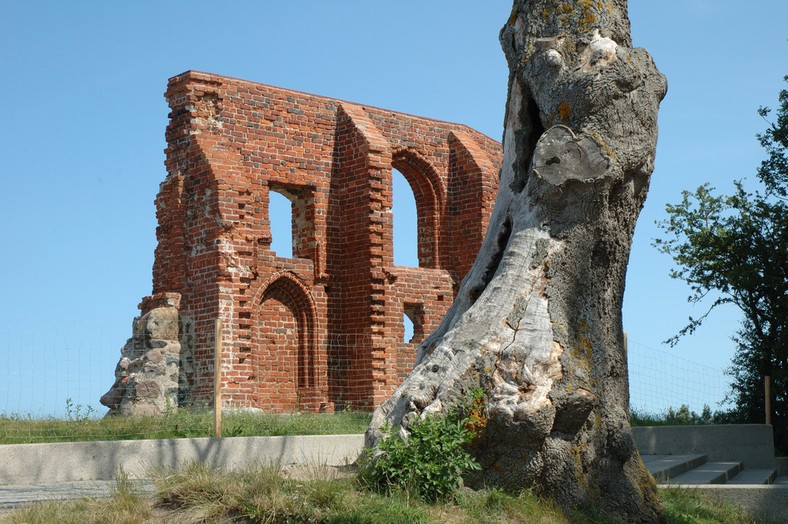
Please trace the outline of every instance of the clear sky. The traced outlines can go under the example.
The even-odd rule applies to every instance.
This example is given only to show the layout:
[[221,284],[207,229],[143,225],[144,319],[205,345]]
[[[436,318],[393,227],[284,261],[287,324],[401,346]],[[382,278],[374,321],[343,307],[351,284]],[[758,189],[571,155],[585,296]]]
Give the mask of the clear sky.
[[[165,175],[163,163],[168,109],[163,96],[168,78],[191,68],[440,119],[465,123],[497,139],[501,137],[508,71],[496,37],[512,6],[508,0],[296,1],[22,1],[0,0],[0,177],[0,243],[0,411],[48,414],[63,408],[66,397],[99,408],[97,398],[112,384],[112,373],[141,297],[150,293],[156,221],[152,202]],[[660,113],[660,139],[650,194],[636,231],[625,297],[625,328],[634,343],[668,351],[660,343],[681,328],[689,315],[701,315],[704,309],[686,304],[687,286],[668,277],[671,261],[650,247],[666,203],[679,201],[681,189],[692,189],[707,181],[726,192],[735,178],[752,177],[763,155],[754,135],[766,126],[755,110],[761,105],[774,105],[788,70],[788,3],[784,0],[631,0],[630,7],[634,45],[647,48],[668,78],[669,90]],[[717,311],[701,329],[669,352],[716,369],[727,366],[735,348],[730,338],[737,326],[739,314],[732,309]],[[674,369],[657,367],[652,374],[672,374]]]

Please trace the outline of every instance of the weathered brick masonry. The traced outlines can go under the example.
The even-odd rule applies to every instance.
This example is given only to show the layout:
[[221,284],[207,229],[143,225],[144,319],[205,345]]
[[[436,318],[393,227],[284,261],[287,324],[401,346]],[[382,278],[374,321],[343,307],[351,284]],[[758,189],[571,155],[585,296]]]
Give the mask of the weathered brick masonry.
[[[169,80],[166,96],[171,109],[166,152],[167,175],[156,201],[158,223],[152,294],[140,304],[143,314],[160,305],[163,299],[180,295],[179,310],[194,366],[180,401],[207,402],[212,398],[212,335],[215,318],[223,318],[222,386],[225,404],[281,411],[351,406],[369,409],[383,402],[413,366],[417,341],[436,326],[451,303],[456,286],[469,269],[480,246],[495,199],[501,155],[500,143],[464,126],[190,70]],[[413,190],[418,210],[418,269],[393,265],[392,200],[392,167],[402,172]],[[272,250],[268,205],[272,190],[286,196],[292,204],[293,258],[278,257]],[[414,342],[404,343],[403,312],[415,322]]]

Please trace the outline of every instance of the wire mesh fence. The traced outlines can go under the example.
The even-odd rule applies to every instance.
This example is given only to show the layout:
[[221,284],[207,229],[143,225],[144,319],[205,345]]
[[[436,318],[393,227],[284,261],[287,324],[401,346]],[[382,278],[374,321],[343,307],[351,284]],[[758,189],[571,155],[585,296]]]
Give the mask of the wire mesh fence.
[[[0,442],[212,436],[215,430],[214,397],[217,377],[214,356],[217,345],[212,321],[199,328],[179,325],[181,346],[162,342],[140,329],[117,323],[89,321],[8,322],[0,320]],[[403,343],[388,361],[374,359],[376,349],[367,335],[331,334],[316,347],[307,344],[287,326],[283,326],[264,351],[244,340],[233,340],[232,333],[224,335],[219,369],[223,436],[299,433],[362,432],[369,420],[370,390],[375,388],[374,368],[384,364],[397,371],[394,382],[401,380],[412,365],[416,345]],[[705,404],[719,410],[730,385],[723,369],[703,365],[664,349],[656,349],[630,339],[628,346],[631,407],[654,415],[685,405],[700,413]],[[137,417],[105,417],[108,409],[98,401],[114,388],[123,390],[114,399],[118,407],[123,394],[132,388],[130,398],[150,398],[149,406],[135,412]],[[320,414],[338,412],[332,418]]]
[[630,406],[637,411],[654,415],[664,414],[670,409],[685,406],[692,412],[701,413],[706,405],[713,411],[724,410],[728,407],[723,402],[730,389],[730,377],[726,375],[723,368],[708,366],[683,357],[672,350],[654,348],[630,339],[628,343],[628,362],[630,389]]
[[96,418],[104,414],[97,400],[112,382],[112,372],[118,360],[118,349],[129,330],[129,324],[86,320],[67,320],[48,318],[1,318],[0,323],[0,416],[20,418]]

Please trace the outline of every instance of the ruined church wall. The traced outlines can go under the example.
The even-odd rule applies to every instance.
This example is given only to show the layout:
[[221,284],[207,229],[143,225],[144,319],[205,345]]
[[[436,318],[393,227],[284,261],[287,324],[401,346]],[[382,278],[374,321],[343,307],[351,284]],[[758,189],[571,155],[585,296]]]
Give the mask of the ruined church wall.
[[[419,332],[426,334],[435,327],[452,300],[455,287],[467,271],[480,244],[494,200],[501,155],[499,143],[466,127],[191,70],[170,80],[166,96],[171,109],[166,154],[167,175],[157,196],[158,240],[153,271],[153,293],[179,293],[181,319],[191,333],[195,369],[188,381],[191,402],[211,402],[213,387],[210,365],[200,365],[212,361],[213,325],[217,316],[224,320],[222,367],[224,399],[229,406],[257,407],[265,410],[330,409],[333,405],[372,408],[388,396],[412,365],[416,344],[403,342],[402,314],[407,309],[416,318]],[[411,184],[419,209],[419,268],[401,268],[393,264],[392,167],[399,169]],[[287,196],[293,204],[293,259],[273,253],[268,208],[271,190]]]

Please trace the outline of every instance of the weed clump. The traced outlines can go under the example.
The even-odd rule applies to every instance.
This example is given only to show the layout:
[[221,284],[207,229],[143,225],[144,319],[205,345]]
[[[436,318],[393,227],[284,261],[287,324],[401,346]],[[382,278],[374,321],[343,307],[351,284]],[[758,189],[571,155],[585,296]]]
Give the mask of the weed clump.
[[429,415],[411,424],[406,435],[401,435],[397,429],[391,428],[387,437],[379,442],[374,450],[366,450],[360,461],[359,479],[363,485],[388,494],[397,491],[402,491],[428,502],[452,498],[462,484],[462,477],[465,472],[481,469],[479,465],[464,448],[473,438],[466,419],[455,412],[445,416]]

